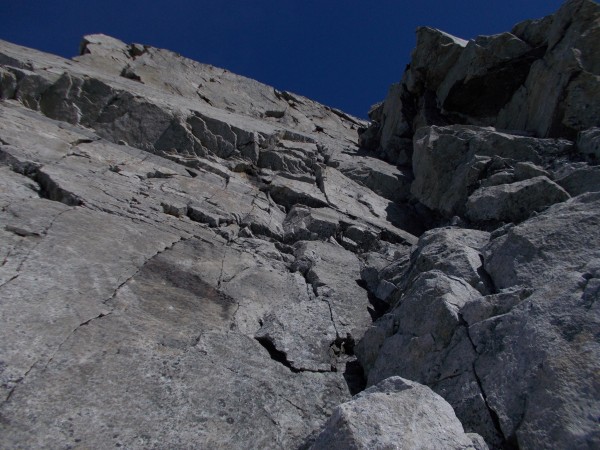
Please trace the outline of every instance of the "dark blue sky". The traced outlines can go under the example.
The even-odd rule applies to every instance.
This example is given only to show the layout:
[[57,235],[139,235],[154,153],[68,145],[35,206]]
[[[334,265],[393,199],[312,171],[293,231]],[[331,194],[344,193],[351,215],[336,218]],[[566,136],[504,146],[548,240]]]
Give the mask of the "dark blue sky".
[[370,105],[382,99],[391,83],[399,80],[415,43],[414,30],[419,25],[432,26],[463,38],[470,38],[480,34],[493,34],[510,30],[513,24],[525,19],[542,17],[555,11],[562,4],[562,0],[423,0],[419,1],[391,0],[200,0],[142,1],[92,0],[64,1],[2,0],[0,38],[67,57],[76,55],[81,35],[102,32],[128,42],[136,42],[169,49],[201,62],[212,64],[261,81],[281,89],[295,92],[365,118]]

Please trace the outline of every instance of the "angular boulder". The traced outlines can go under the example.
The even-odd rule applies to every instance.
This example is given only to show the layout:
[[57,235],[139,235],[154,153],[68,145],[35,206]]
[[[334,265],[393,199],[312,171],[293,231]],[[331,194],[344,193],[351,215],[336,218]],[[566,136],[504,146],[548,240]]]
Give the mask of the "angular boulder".
[[570,196],[564,189],[543,175],[523,181],[513,183],[481,188],[470,194],[466,204],[466,216],[473,222],[495,221],[500,222],[520,222],[528,217],[534,212],[538,212],[553,204],[567,200]]
[[312,450],[334,450],[351,449],[364,450],[378,448],[413,449],[417,448],[428,449],[440,448],[458,450],[483,450],[488,448],[479,435],[465,433],[449,404],[427,387],[399,377],[391,377],[355,396],[352,400],[337,407],[320,434],[310,448]]

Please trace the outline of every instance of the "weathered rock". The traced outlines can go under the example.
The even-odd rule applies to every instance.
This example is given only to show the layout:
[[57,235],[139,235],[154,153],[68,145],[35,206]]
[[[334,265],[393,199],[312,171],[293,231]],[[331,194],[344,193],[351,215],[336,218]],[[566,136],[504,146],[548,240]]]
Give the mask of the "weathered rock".
[[493,123],[493,118],[504,105],[510,100],[514,93],[526,79],[531,64],[538,56],[539,52],[534,50],[526,43],[511,33],[502,33],[491,36],[481,36],[469,41],[438,87],[436,93],[439,102],[446,111]]
[[399,375],[428,385],[450,403],[463,423],[467,424],[467,429],[482,434],[490,444],[499,445],[503,440],[495,428],[493,418],[488,409],[472,368],[475,355],[462,313],[462,309],[490,301],[481,294],[489,293],[493,286],[488,274],[483,270],[482,256],[479,251],[488,243],[489,234],[481,231],[448,228],[429,231],[424,234],[408,263],[400,259],[398,265],[391,264],[382,270],[379,275],[393,281],[399,287],[391,301],[393,306],[389,313],[377,320],[357,345],[356,353],[368,377],[368,385],[374,384],[390,376]]
[[492,178],[502,173],[502,181],[510,181],[510,173],[505,171],[522,162],[546,165],[567,154],[573,146],[570,142],[562,140],[538,139],[498,132],[491,128],[484,128],[457,125],[448,127],[434,127],[422,128],[415,134],[413,162],[413,169],[415,178],[410,191],[424,204],[448,217],[465,214],[467,199],[479,186],[489,179],[488,186],[496,185]]
[[566,175],[557,180],[557,183],[572,196],[576,196],[588,192],[596,192],[600,191],[600,166],[590,166],[585,164],[575,168]]
[[[306,242],[302,241],[295,245],[295,251],[296,261],[293,267],[304,275],[307,281],[312,287],[314,292],[322,301],[327,303],[331,311],[331,319],[335,327],[336,335],[342,340],[347,340],[349,345],[353,346],[355,340],[360,338],[366,328],[371,322],[371,318],[368,312],[370,304],[367,292],[356,282],[360,280],[360,263],[356,255],[340,246],[329,242],[315,241]],[[343,271],[338,270],[343,267]]]
[[549,26],[544,24],[545,38],[536,37],[547,49],[542,59],[534,62],[525,82],[498,116],[497,126],[510,129],[520,129],[534,132],[540,136],[562,136],[573,139],[579,131],[599,125],[597,106],[600,102],[600,93],[598,77],[600,68],[598,36],[600,32],[598,21],[600,14],[600,7],[592,0],[568,0],[554,15]]
[[[495,236],[483,252],[484,267],[478,270],[498,292],[484,297],[460,292],[467,287],[468,271],[456,272],[460,267],[461,243],[445,240],[448,256],[438,255],[449,266],[437,265],[433,268],[455,275],[450,278],[438,271],[419,273],[418,264],[430,251],[437,258],[436,241],[430,242],[433,236],[444,236],[438,232],[424,234],[412,260],[412,269],[406,267],[399,286],[404,286],[393,310],[376,322],[356,347],[371,385],[391,375],[400,375],[427,384],[451,403],[467,428],[477,430],[494,446],[504,440],[526,447],[550,445],[546,438],[585,447],[594,447],[597,437],[590,418],[597,407],[597,389],[592,386],[598,351],[593,335],[599,320],[594,308],[597,291],[595,278],[598,247],[589,243],[597,241],[598,203],[597,194],[585,194],[553,206],[537,216]],[[550,419],[550,410],[562,413],[561,419]],[[484,246],[484,239],[469,244],[480,249]],[[494,418],[497,414],[500,428],[494,432]],[[565,359],[576,362],[565,367]],[[587,410],[585,417],[575,411]],[[584,386],[574,387],[585,379]],[[474,371],[463,371],[472,366]]]
[[580,131],[599,126],[597,106],[600,90],[598,53],[600,54],[598,20],[600,9],[594,0],[568,0],[554,15],[517,24],[510,33],[503,33],[492,36],[482,36],[466,41],[438,30],[424,27],[417,28],[417,45],[401,81],[391,87],[385,100],[377,109],[370,127],[363,132],[361,144],[384,159],[389,154],[398,154],[399,164],[409,164],[411,152],[403,146],[404,139],[411,138],[420,127],[434,125],[465,124],[491,126],[501,129],[525,131],[540,137],[562,137],[574,140]]
[[475,222],[493,221],[504,222],[519,222],[530,216],[532,212],[538,212],[553,204],[567,200],[570,196],[564,189],[544,176],[540,176],[523,181],[491,187],[483,187],[475,191],[469,198],[466,205],[466,214],[469,219]]
[[340,214],[330,208],[312,208],[296,205],[289,212],[283,224],[286,240],[292,242],[299,240],[316,240],[320,239],[325,240],[333,236],[337,233],[340,226]]
[[515,181],[521,181],[540,176],[545,176],[549,178],[552,176],[548,172],[539,166],[530,162],[519,162],[514,165],[514,175]]
[[[518,24],[511,32],[465,41],[431,28],[420,28],[413,59],[401,82],[392,86],[386,101],[370,110],[371,126],[340,111],[211,66],[196,63],[171,52],[98,35],[86,36],[74,62],[0,41],[0,412],[0,447],[255,448],[421,447],[486,448],[481,435],[492,448],[598,447],[600,349],[598,345],[600,276],[597,124],[598,58],[598,5],[590,0],[568,0],[554,16]],[[372,387],[348,403],[366,384]]]
[[583,154],[593,158],[595,162],[596,161],[600,160],[600,128],[596,127],[583,131],[578,135],[577,144],[578,151]]
[[0,99],[4,99],[13,98],[16,92],[17,84],[16,76],[14,74],[3,68],[0,68]]
[[512,229],[508,233],[493,240],[486,251],[485,267],[499,289],[528,285],[534,292],[508,313],[479,323],[471,327],[471,334],[479,355],[475,367],[490,405],[498,415],[504,435],[516,440],[520,446],[530,448],[548,445],[588,448],[597,446],[600,438],[593,418],[599,409],[597,379],[600,349],[594,336],[600,324],[597,306],[596,271],[599,249],[590,243],[598,240],[599,197],[595,194],[585,194],[558,205]]
[[478,436],[465,434],[461,425],[449,404],[428,388],[400,377],[391,377],[357,395],[354,399],[337,407],[324,429],[310,448],[315,450],[322,449],[358,449],[391,448],[405,449],[420,448],[474,449],[487,449]]
[[[333,406],[349,397],[343,361],[329,347],[337,342],[329,306],[321,298],[299,303],[299,310],[290,306],[312,290],[298,274],[290,274],[287,264],[295,258],[281,253],[266,240],[259,244],[240,238],[229,223],[263,237],[282,237],[285,216],[272,200],[241,175],[208,164],[191,169],[132,147],[112,144],[85,129],[48,119],[8,102],[0,107],[2,179],[2,257],[1,284],[3,317],[11,322],[3,324],[2,415],[11,419],[2,423],[2,445],[53,446],[83,445],[102,448],[110,441],[124,446],[189,445],[199,441],[208,445],[235,447],[242,445],[289,447],[298,444],[324,421]],[[293,319],[297,326],[280,335],[282,340],[293,339],[292,355],[300,368],[293,373],[253,337],[261,330],[260,320],[277,315]],[[253,410],[260,407],[264,418],[278,417],[257,436],[254,431],[261,420]],[[226,386],[210,397],[203,386]],[[313,340],[309,330],[322,330],[331,333]],[[62,423],[72,422],[72,434],[62,434]],[[323,361],[316,349],[321,339],[327,360]],[[115,375],[123,381],[120,389],[112,389]],[[284,393],[287,388],[300,396],[295,400]],[[204,411],[199,417],[185,413],[191,409]],[[90,423],[89,411],[103,419]],[[33,425],[28,419],[32,414],[41,419]],[[104,431],[108,426],[117,431],[108,437]],[[303,312],[308,322],[295,321]],[[363,315],[370,318],[366,301]]]
[[421,238],[412,259],[412,270],[405,276],[409,279],[419,273],[435,270],[439,270],[451,276],[462,278],[473,287],[483,294],[489,293],[491,287],[485,273],[482,269],[483,264],[480,250],[489,242],[489,233],[481,231],[452,228],[439,228],[425,233]]

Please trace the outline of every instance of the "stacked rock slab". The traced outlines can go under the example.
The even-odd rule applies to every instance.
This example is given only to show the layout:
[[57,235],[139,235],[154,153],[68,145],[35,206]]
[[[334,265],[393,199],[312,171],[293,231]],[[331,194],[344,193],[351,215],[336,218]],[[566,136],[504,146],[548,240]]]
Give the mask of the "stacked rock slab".
[[600,407],[600,240],[599,103],[600,6],[591,0],[568,0],[554,15],[517,24],[511,32],[466,41],[430,28],[420,28],[409,68],[384,101],[370,110],[371,124],[302,97],[163,50],[99,35],[84,37],[79,56],[70,61],[0,40],[0,448],[487,448],[598,448]]

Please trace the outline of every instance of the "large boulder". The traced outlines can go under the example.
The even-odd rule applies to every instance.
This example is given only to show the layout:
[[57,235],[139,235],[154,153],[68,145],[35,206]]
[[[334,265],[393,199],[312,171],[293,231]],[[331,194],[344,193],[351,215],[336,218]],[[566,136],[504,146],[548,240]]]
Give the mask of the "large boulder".
[[472,369],[476,356],[474,348],[468,337],[468,329],[462,311],[470,306],[489,302],[489,293],[493,286],[483,267],[481,249],[489,242],[489,234],[481,231],[455,228],[443,228],[424,233],[410,259],[410,263],[391,264],[382,270],[379,275],[395,283],[398,289],[391,299],[392,307],[389,312],[379,319],[367,331],[356,347],[356,353],[366,373],[368,385],[373,385],[388,377],[396,375],[428,385],[450,403],[467,430],[479,433],[493,446],[502,445],[503,438],[495,426],[493,416],[486,404],[485,397],[479,386],[476,375]]
[[495,186],[478,188],[469,198],[466,205],[467,217],[474,222],[496,221],[501,222],[520,222],[528,217],[531,213],[540,211],[555,203],[567,200],[570,196],[564,189],[544,176],[540,176],[523,181]]
[[600,436],[595,419],[600,411],[598,380],[600,353],[597,334],[600,329],[600,311],[598,307],[598,263],[600,252],[595,242],[599,240],[600,195],[585,194],[553,207],[493,240],[485,251],[485,267],[498,289],[526,286],[533,290],[531,296],[507,313],[478,323],[469,328],[478,354],[475,366],[491,408],[497,412],[504,435],[513,437],[523,448],[538,448],[550,446],[577,448],[594,448],[600,444]]
[[342,450],[349,449],[364,450],[378,448],[415,449],[438,449],[485,450],[487,446],[478,435],[465,433],[449,404],[427,387],[399,377],[391,377],[357,395],[352,400],[337,407],[321,433],[312,445],[310,450]]

